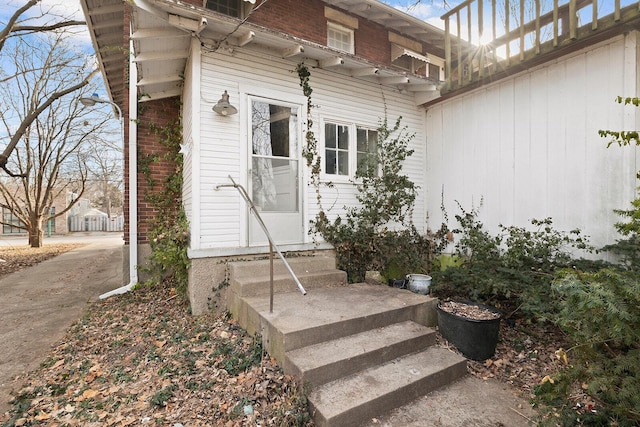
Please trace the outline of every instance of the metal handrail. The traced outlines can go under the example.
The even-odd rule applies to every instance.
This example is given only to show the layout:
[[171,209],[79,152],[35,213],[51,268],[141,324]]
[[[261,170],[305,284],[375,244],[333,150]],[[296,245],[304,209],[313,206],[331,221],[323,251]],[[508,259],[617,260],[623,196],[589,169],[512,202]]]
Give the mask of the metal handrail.
[[273,250],[277,253],[302,294],[306,296],[306,291],[281,252],[273,240],[256,207],[243,186],[236,183],[234,179],[229,175],[229,178],[232,182],[232,184],[221,184],[216,186],[215,189],[218,190],[225,187],[232,187],[237,189],[241,196],[249,206],[249,210],[255,217],[265,234],[269,242],[270,254],[270,312],[273,312],[273,295],[274,291],[273,280]]

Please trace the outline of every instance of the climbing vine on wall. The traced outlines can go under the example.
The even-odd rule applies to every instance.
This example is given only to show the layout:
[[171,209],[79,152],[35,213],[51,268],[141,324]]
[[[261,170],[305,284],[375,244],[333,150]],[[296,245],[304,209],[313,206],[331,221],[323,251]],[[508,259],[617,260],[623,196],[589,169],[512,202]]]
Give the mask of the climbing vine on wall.
[[[318,145],[317,140],[313,131],[313,122],[312,113],[313,105],[311,95],[313,90],[310,84],[310,78],[311,74],[308,68],[303,62],[296,66],[296,71],[299,77],[304,96],[307,98],[306,121],[305,139],[306,143],[302,150],[302,154],[306,161],[306,165],[311,170],[310,179],[310,183],[315,189],[317,202],[322,212],[320,185],[321,157],[318,152]],[[332,186],[332,183],[326,183],[327,186]]]
[[[404,161],[414,153],[408,146],[414,137],[401,122],[401,116],[392,124],[388,123],[386,116],[378,122],[376,150],[372,154],[372,164],[358,170],[353,184],[357,191],[358,206],[346,209],[346,215],[330,220],[323,208],[321,201],[321,187],[334,185],[320,180],[321,164],[317,141],[312,129],[312,88],[310,82],[311,73],[306,65],[302,63],[296,67],[303,93],[307,99],[306,144],[302,152],[311,171],[310,182],[315,187],[319,213],[311,222],[311,233],[317,233],[334,246],[339,267],[347,271],[350,281],[362,281],[366,271],[372,269],[381,271],[386,278],[399,277],[411,272],[421,272],[427,269],[430,259],[443,246],[433,242],[443,236],[422,236],[413,223],[413,209],[418,187],[402,171]],[[396,224],[393,230],[389,230],[389,224]]]
[[[175,287],[180,295],[185,295],[188,281],[188,269],[190,264],[187,254],[189,232],[189,224],[182,203],[182,182],[183,160],[179,151],[182,138],[180,118],[176,118],[162,127],[152,123],[147,124],[150,131],[154,133],[158,142],[166,150],[139,156],[138,168],[143,175],[148,187],[144,193],[144,200],[150,204],[155,211],[155,215],[149,222],[150,228],[148,234],[151,251],[145,271],[153,277],[153,282],[163,282]],[[166,162],[174,167],[164,178],[159,189],[151,173],[152,165],[161,162]]]

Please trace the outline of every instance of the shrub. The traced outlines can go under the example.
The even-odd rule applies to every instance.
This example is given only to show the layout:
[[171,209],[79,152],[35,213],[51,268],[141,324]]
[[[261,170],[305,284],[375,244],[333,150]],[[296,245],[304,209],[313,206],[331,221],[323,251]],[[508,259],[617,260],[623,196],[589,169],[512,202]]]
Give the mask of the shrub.
[[[640,311],[640,282],[636,274],[617,269],[605,269],[592,273],[582,273],[571,270],[562,271],[552,285],[552,291],[557,303],[557,323],[570,339],[573,345],[566,353],[567,367],[554,376],[555,381],[542,384],[536,389],[537,403],[547,405],[547,410],[554,415],[551,424],[556,425],[559,418],[564,425],[638,425],[640,421]],[[594,403],[591,411],[575,410],[571,397],[577,390],[589,395]]]
[[[628,238],[620,239],[614,244],[605,246],[603,250],[608,251],[618,256],[620,260],[621,266],[631,271],[640,272],[640,198],[638,197],[631,202],[631,208],[626,210],[620,209],[613,210],[626,221],[617,222],[614,226],[619,233]],[[636,175],[640,180],[640,172]]]
[[401,117],[393,125],[389,127],[386,117],[377,129],[377,149],[369,162],[357,171],[355,185],[357,189],[358,206],[347,210],[346,215],[330,222],[322,208],[312,225],[312,229],[334,246],[337,257],[338,267],[346,271],[350,282],[364,281],[366,270],[380,270],[386,278],[401,277],[409,273],[428,272],[430,259],[442,249],[443,230],[426,236],[419,233],[413,222],[413,210],[418,187],[402,172],[403,162],[414,152],[407,147],[415,135],[406,133],[406,127],[401,126]]
[[459,226],[452,231],[459,236],[455,254],[463,260],[461,266],[448,268],[440,272],[431,272],[434,279],[431,290],[440,297],[458,297],[486,302],[494,305],[520,309],[539,318],[549,316],[553,305],[550,296],[550,287],[556,270],[573,266],[574,260],[572,254],[573,249],[591,250],[580,231],[561,232],[554,229],[551,218],[531,220],[532,229],[515,226],[500,226],[501,233],[493,237],[478,219],[478,208],[467,211],[459,205],[461,213],[455,216]]

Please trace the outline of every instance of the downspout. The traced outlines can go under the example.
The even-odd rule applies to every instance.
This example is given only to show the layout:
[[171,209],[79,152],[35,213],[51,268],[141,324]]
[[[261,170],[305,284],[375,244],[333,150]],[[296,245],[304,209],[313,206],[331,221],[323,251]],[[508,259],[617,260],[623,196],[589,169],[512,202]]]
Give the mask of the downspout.
[[[138,219],[137,202],[138,197],[137,184],[137,113],[138,109],[137,86],[137,69],[136,65],[133,61],[133,55],[130,55],[129,67],[130,73],[130,81],[136,84],[129,84],[129,184],[129,217],[130,215],[129,236],[130,254],[129,259],[130,281],[129,286],[131,287],[138,283],[137,267],[138,263],[138,228],[137,223]],[[133,41],[130,41],[130,52],[134,52]]]
[[[138,216],[137,207],[137,105],[137,85],[130,82],[137,82],[137,70],[136,66],[133,62],[133,56],[129,55],[129,74],[130,78],[129,91],[129,192],[129,276],[130,280],[128,284],[99,296],[100,299],[104,299],[114,295],[126,293],[134,287],[138,282],[137,268],[138,260],[138,245],[137,234],[138,230],[137,223]],[[130,52],[133,52],[133,42],[130,40]]]

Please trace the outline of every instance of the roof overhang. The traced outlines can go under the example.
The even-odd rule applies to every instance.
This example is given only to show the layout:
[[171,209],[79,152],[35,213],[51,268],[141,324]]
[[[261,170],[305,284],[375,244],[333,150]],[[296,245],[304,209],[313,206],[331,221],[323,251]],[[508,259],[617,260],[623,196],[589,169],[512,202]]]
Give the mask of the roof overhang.
[[391,6],[376,0],[324,0],[326,3],[347,11],[356,15],[377,23],[385,27],[412,38],[435,47],[439,50],[444,47],[444,31],[413,16],[407,14]]
[[123,27],[124,17],[124,5],[122,0],[79,0],[83,10],[101,71],[107,88],[109,98],[118,105],[122,105],[125,94],[124,70],[127,59],[126,51],[123,47],[124,35]]
[[[265,48],[283,58],[336,72],[351,77],[364,79],[402,90],[420,93],[415,102],[436,96],[438,82],[392,67],[381,66],[356,56],[247,22],[242,23],[237,19],[177,0],[133,0],[131,21],[132,60],[137,68],[138,79],[137,86],[141,101],[159,99],[180,95],[192,37],[196,36],[206,45],[233,50],[247,48]],[[84,10],[103,74],[112,100],[117,103],[121,102],[124,90],[124,66],[127,56],[123,55],[122,38],[118,41],[114,34],[122,34],[123,11],[124,5],[122,0],[80,0]],[[443,40],[444,36],[441,30],[378,1],[372,0],[324,0],[328,4],[340,8],[427,43]],[[427,59],[416,52],[404,52],[419,60]],[[114,60],[113,51],[119,53],[120,61]]]

